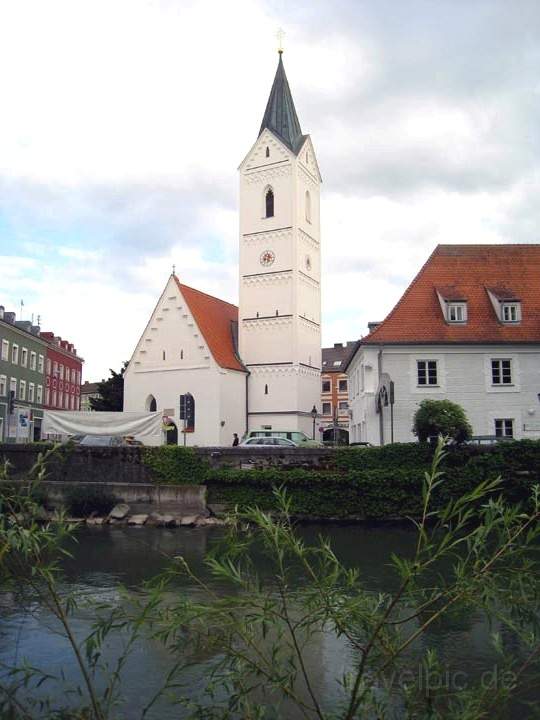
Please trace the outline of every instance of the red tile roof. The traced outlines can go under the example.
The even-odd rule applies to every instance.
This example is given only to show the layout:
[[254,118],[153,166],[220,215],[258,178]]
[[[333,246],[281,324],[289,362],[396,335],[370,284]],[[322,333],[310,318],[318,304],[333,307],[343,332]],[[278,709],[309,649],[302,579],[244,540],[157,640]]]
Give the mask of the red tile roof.
[[[362,343],[536,343],[540,342],[540,245],[505,244],[501,245],[438,245],[397,304],[383,322],[371,333],[362,339]],[[522,321],[515,324],[503,324],[498,319],[488,294],[488,289],[501,299],[521,299]],[[468,321],[463,324],[449,324],[445,321],[437,295],[437,289],[446,299],[459,298],[467,301]]]
[[180,283],[175,275],[176,283],[186,302],[194,319],[206,342],[216,362],[222,367],[235,370],[246,370],[237,356],[233,339],[233,324],[238,322],[238,308],[234,305]]

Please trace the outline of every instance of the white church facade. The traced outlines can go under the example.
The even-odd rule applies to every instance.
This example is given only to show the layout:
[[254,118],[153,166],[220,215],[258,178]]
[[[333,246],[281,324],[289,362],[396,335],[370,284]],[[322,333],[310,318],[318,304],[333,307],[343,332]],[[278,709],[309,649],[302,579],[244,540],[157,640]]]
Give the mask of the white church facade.
[[[167,434],[170,441],[192,445],[228,445],[234,435],[257,429],[300,430],[311,437],[313,424],[312,409],[320,404],[321,334],[320,263],[320,189],[321,179],[311,138],[302,134],[280,53],[277,71],[257,139],[240,166],[239,251],[239,308],[182,284],[173,272],[135,349],[124,376],[124,410],[159,410],[167,417],[175,432]],[[192,394],[195,406],[195,421],[191,432],[183,433],[179,406],[181,394]]]

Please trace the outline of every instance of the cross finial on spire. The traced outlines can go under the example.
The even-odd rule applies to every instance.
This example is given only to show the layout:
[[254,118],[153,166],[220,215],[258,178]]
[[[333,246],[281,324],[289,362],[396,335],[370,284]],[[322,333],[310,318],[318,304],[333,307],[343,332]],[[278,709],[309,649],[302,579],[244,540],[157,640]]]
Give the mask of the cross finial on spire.
[[172,274],[174,277],[175,273],[175,265],[173,262],[172,269]]
[[276,31],[276,36],[278,40],[278,53],[281,55],[283,52],[283,38],[285,34],[285,33],[282,28],[279,28],[277,32]]

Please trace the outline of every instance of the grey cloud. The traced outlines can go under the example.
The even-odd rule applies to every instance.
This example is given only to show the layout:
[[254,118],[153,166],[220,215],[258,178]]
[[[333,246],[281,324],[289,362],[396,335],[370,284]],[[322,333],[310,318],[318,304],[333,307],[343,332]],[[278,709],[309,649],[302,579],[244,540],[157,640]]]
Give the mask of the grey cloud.
[[[473,0],[469,2],[414,0],[380,0],[368,2],[340,0],[333,2],[298,3],[288,11],[290,21],[298,23],[297,33],[315,47],[345,37],[365,53],[371,68],[367,74],[358,71],[351,57],[350,74],[359,78],[354,87],[322,98],[314,81],[305,87],[292,77],[301,122],[313,134],[327,186],[347,193],[403,195],[430,187],[465,193],[510,187],[539,163],[540,83],[538,72],[540,65],[540,4],[535,0]],[[393,124],[398,129],[406,112],[419,112],[425,102],[464,112],[474,124],[469,153],[460,161],[436,147],[427,137],[424,145],[408,142],[406,124],[399,143],[388,134],[388,146],[378,148],[370,137],[372,129]],[[342,157],[336,150],[332,135],[341,131],[356,137]],[[475,123],[484,111],[494,119],[491,128]],[[270,7],[279,11],[277,3],[269,2]]]

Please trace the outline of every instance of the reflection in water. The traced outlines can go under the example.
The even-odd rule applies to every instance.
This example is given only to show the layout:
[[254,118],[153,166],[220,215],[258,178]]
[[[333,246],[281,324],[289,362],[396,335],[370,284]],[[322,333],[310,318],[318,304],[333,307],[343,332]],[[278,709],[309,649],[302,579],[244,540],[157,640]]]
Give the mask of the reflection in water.
[[[222,533],[220,529],[88,528],[78,532],[78,541],[72,549],[73,557],[65,561],[65,588],[75,592],[80,599],[117,604],[128,604],[144,595],[144,582],[161,572],[172,557],[183,556],[198,576],[204,578],[218,594],[225,590],[210,574],[204,563],[205,554],[219,542]],[[405,556],[413,555],[415,536],[410,530],[399,527],[310,525],[298,529],[306,544],[315,543],[319,535],[328,536],[336,555],[348,566],[358,568],[364,587],[374,592],[395,590],[398,581],[388,562],[392,551]],[[69,682],[74,683],[78,676],[74,667],[71,652],[54,619],[46,609],[38,605],[22,610],[14,597],[6,593],[0,596],[0,661],[10,665],[25,658],[33,665],[57,674],[63,668]],[[415,669],[415,656],[429,647],[436,648],[449,669],[463,671],[472,679],[494,666],[495,656],[489,644],[490,629],[480,617],[471,614],[466,617],[453,616],[430,628],[411,650],[411,670]],[[119,713],[126,719],[139,717],[141,709],[160,685],[171,666],[171,657],[160,643],[148,638],[137,645],[125,668],[122,689],[126,702]],[[331,707],[339,696],[338,681],[355,660],[345,642],[329,633],[317,636],[310,647],[307,660],[314,683],[327,706]],[[185,674],[186,694],[196,695],[203,688],[205,663],[212,662],[212,657],[200,657],[202,664]],[[78,638],[83,638],[91,629],[93,612],[84,606],[75,613],[73,628]],[[155,718],[182,718],[182,712],[162,701],[149,716]],[[106,660],[111,661],[117,657],[125,638],[117,634],[108,640],[105,650]],[[192,598],[202,591],[187,578],[178,579],[178,589]],[[261,575],[268,571],[255,549],[254,562]],[[502,639],[510,650],[515,639],[506,633]],[[294,714],[287,711],[280,716],[293,718]]]

